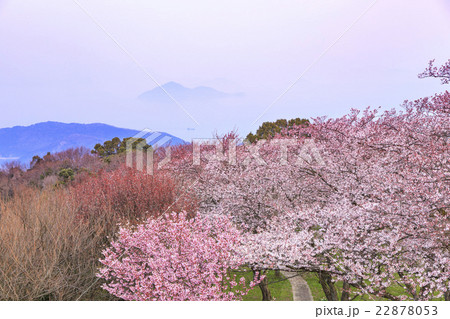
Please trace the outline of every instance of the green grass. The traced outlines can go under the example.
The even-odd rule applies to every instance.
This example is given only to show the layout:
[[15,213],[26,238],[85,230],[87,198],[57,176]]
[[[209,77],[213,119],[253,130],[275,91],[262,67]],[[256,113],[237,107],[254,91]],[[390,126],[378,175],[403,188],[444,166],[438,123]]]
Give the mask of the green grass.
[[[318,279],[318,276],[314,273],[305,273],[301,275],[307,282],[312,294],[314,301],[325,301],[327,300]],[[384,298],[372,295],[367,294],[358,296],[353,300],[358,301],[382,301],[389,300]],[[392,286],[387,288],[387,292],[395,296],[406,295],[405,290],[401,286],[397,285]],[[338,292],[338,296],[340,300],[342,289],[342,281],[338,281],[336,284],[336,288]],[[435,300],[443,300],[443,298],[436,298]],[[356,291],[355,287],[350,289],[353,291]],[[356,294],[351,294],[352,299]]]
[[[293,299],[291,284],[288,280],[281,280],[286,278],[280,273],[280,278],[276,276],[274,271],[268,271],[267,275],[269,283],[269,288],[272,296],[275,300],[280,301],[292,301]],[[242,297],[244,301],[262,301],[262,295],[259,287],[255,286],[246,296]],[[252,271],[244,271],[235,273],[237,278],[244,276],[248,284],[253,279],[253,275]]]
[[322,301],[327,300],[317,277],[314,273],[306,273],[302,274],[302,276],[305,281],[306,281],[310,289],[314,301]]
[[[304,273],[302,276],[307,282],[310,288],[312,296],[314,301],[325,301],[327,300],[320,283],[317,274],[313,273]],[[364,301],[373,300],[377,301],[388,300],[383,298],[376,296],[366,294],[364,295],[358,296],[353,300],[358,301]],[[397,286],[398,287],[392,287],[388,288],[388,292],[389,292],[395,296],[397,296],[405,293],[401,287]],[[341,298],[342,289],[343,283],[341,281],[336,282],[336,287],[338,294],[338,298]],[[351,293],[350,300],[356,295],[353,293]],[[351,290],[356,292],[358,290],[352,287]]]
[[[327,300],[322,288],[321,284],[319,282],[318,276],[314,273],[305,273],[301,275],[306,281],[311,291],[312,296],[314,301],[325,301]],[[363,295],[364,296],[359,296],[354,299],[355,301],[372,300],[371,297],[375,300],[383,300],[382,298],[373,296]],[[341,298],[342,288],[343,284],[341,280],[336,283],[336,287],[338,294],[339,299]],[[352,287],[351,290],[356,292],[356,289]],[[356,294],[351,294],[352,299]]]

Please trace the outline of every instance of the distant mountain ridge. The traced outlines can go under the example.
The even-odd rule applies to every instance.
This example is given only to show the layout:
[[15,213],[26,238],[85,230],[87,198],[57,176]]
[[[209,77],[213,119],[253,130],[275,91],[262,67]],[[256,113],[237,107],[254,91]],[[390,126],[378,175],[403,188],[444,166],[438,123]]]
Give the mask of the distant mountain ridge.
[[[70,148],[83,146],[92,149],[98,143],[102,143],[115,137],[124,138],[134,136],[140,132],[139,130],[120,128],[105,124],[99,123],[87,124],[54,122],[51,121],[34,124],[29,126],[16,126],[8,128],[0,128],[0,163],[9,160],[17,159],[19,161],[27,164],[34,155],[44,156],[47,152],[59,152]],[[169,143],[172,145],[177,145],[186,143],[184,140],[164,132],[157,132],[161,134],[151,143],[156,143],[166,137],[172,138]]]
[[188,88],[178,83],[174,82],[169,82],[159,87],[153,89],[143,93],[139,97],[140,100],[154,102],[169,101],[171,98],[166,94],[169,93],[174,99],[189,100],[208,100],[231,97],[239,97],[243,96],[243,93],[228,93],[217,90],[213,88],[204,86],[200,86],[193,88]]

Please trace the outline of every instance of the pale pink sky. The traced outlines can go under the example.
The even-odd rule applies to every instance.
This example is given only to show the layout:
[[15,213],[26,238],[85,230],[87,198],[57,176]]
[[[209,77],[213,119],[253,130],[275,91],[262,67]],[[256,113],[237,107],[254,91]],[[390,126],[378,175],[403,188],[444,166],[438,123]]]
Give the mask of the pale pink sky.
[[[72,0],[50,1],[0,0],[0,127],[29,124],[50,120],[68,122],[99,122],[137,129],[146,127],[171,133],[187,139],[191,135],[206,137],[216,129],[222,132],[235,128],[244,135],[256,128],[250,124],[321,54],[372,4],[374,0],[212,1],[77,0],[87,11],[161,83],[175,81],[187,87],[205,85],[229,92],[245,92],[246,96],[237,101],[185,106],[201,125],[197,126],[177,105],[154,106],[142,105],[136,96],[156,86]],[[351,107],[361,108],[368,106],[396,107],[406,98],[414,99],[444,90],[438,82],[416,79],[431,57],[441,63],[450,57],[450,0],[379,0],[304,76],[298,83],[263,116],[260,121],[297,117],[338,116],[346,113]]]

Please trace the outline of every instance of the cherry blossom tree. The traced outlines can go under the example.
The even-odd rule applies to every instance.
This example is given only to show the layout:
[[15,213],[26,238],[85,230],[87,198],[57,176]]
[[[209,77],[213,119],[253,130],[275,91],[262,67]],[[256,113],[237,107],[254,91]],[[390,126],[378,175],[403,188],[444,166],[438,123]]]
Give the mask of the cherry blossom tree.
[[[444,94],[430,99],[425,99],[405,104],[405,112],[390,111],[378,116],[377,111],[353,112],[349,116],[333,120],[318,119],[308,133],[314,140],[326,162],[323,166],[310,165],[311,172],[317,176],[318,190],[329,187],[328,200],[321,203],[319,198],[315,206],[286,220],[291,222],[291,228],[300,230],[288,240],[310,238],[308,248],[281,246],[281,250],[299,248],[281,260],[281,264],[328,273],[363,291],[394,299],[387,288],[395,284],[402,286],[409,297],[415,299],[430,299],[437,293],[447,291],[449,274],[448,243],[448,217],[445,212],[448,208],[449,183],[448,146],[445,135],[449,130],[449,119],[445,107],[449,97]],[[275,228],[271,233],[279,237],[281,232]],[[264,243],[278,242],[267,237]],[[286,222],[281,229],[286,229]]]
[[[320,273],[320,281],[328,299],[336,300],[337,296],[333,280],[344,280],[342,299],[348,300],[350,286],[357,288],[361,294],[368,293],[391,299],[428,299],[444,295],[448,298],[450,272],[449,267],[449,160],[448,136],[450,131],[449,104],[449,92],[403,104],[404,111],[388,111],[380,114],[379,110],[367,109],[362,112],[353,109],[349,115],[336,119],[317,118],[310,127],[297,127],[279,134],[277,143],[260,140],[257,152],[246,146],[236,147],[236,160],[233,164],[223,160],[208,161],[201,174],[200,192],[203,197],[202,209],[204,213],[219,208],[244,230],[245,244],[242,248],[248,264],[260,269],[289,269],[313,271]],[[302,156],[302,148],[306,141],[313,141],[324,162],[314,160],[311,156]],[[393,296],[388,289],[393,285],[399,285],[405,290],[405,296]],[[284,158],[286,148],[280,146],[284,140],[296,156]]]
[[[404,103],[405,112],[390,111],[378,116],[376,111],[367,111],[360,115],[356,110],[349,116],[336,120],[318,121],[310,133],[320,147],[322,153],[328,160],[327,165],[316,170],[319,175],[337,190],[326,206],[326,215],[319,218],[322,222],[337,214],[336,218],[327,223],[327,230],[335,229],[336,235],[327,242],[335,247],[334,266],[329,265],[330,271],[337,273],[346,268],[346,274],[341,277],[369,292],[389,297],[386,288],[394,284],[401,285],[412,299],[430,299],[435,293],[448,291],[449,266],[448,216],[449,172],[449,149],[446,137],[450,129],[448,92],[433,97]],[[364,288],[364,280],[372,284]],[[345,220],[345,225],[338,220]]]
[[127,300],[233,300],[240,299],[256,284],[252,282],[247,286],[244,277],[237,279],[235,275],[230,275],[230,270],[238,268],[242,262],[235,250],[240,243],[240,233],[225,216],[188,218],[186,213],[173,213],[158,219],[150,219],[145,223],[134,227],[124,226],[120,229],[117,240],[113,241],[110,247],[103,252],[105,258],[100,261],[104,266],[97,275],[107,281],[102,287],[115,296]]

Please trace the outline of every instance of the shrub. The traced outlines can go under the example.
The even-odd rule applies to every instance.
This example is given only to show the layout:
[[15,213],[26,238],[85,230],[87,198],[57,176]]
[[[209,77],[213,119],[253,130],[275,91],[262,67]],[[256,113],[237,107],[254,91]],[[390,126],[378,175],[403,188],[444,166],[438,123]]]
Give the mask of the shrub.
[[65,169],[61,169],[58,173],[58,175],[61,179],[61,183],[64,184],[65,184],[70,181],[74,180],[74,173],[73,169],[69,168],[63,168]]
[[95,223],[80,223],[76,216],[74,206],[68,199],[66,190],[41,191],[28,188],[16,193],[14,197],[6,201],[0,201],[0,300],[75,300],[83,294],[90,296],[97,288],[95,274],[99,265],[98,260],[104,240],[104,229],[100,222]]
[[183,188],[166,172],[160,172],[155,175],[149,175],[131,168],[126,167],[122,166],[115,170],[110,172],[103,171],[94,176],[89,177],[83,182],[75,186],[72,190],[72,196],[78,204],[78,214],[83,218],[89,218],[93,217],[100,218],[112,227],[120,220],[133,221],[141,220],[151,216],[156,217],[162,214],[167,210],[178,211],[185,210],[189,212],[195,211],[196,207],[196,201],[187,188]]

